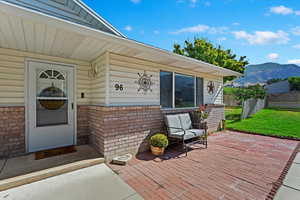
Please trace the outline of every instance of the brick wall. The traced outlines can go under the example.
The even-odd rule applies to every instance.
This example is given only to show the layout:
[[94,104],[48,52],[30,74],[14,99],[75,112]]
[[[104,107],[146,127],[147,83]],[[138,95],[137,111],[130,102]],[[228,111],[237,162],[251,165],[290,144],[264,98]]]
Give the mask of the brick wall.
[[100,153],[101,153],[108,159],[112,158],[113,156],[128,153],[132,153],[134,154],[138,151],[145,151],[147,148],[147,137],[150,135],[163,129],[163,125],[161,111],[159,106],[139,106],[117,107],[102,107],[90,106],[90,124],[92,143]]
[[81,145],[88,144],[89,142],[89,137],[90,133],[89,126],[89,106],[77,106],[77,145]]
[[220,127],[220,122],[225,119],[225,110],[223,105],[208,105],[207,108],[209,115],[207,119],[208,131],[211,132],[217,131]]
[[[148,149],[148,137],[154,133],[161,131],[165,131],[163,116],[170,113],[181,113],[190,112],[194,109],[161,110],[160,106],[137,106],[115,107],[91,106],[78,106],[77,111],[77,129],[78,145],[85,144],[92,144],[96,150],[103,154],[108,159],[112,158],[113,156],[128,153],[135,153],[138,151],[144,151]],[[25,116],[24,107],[0,107],[0,157],[11,155],[9,156],[25,153]],[[220,121],[224,118],[224,106],[209,105],[208,109],[210,113],[208,120],[209,131],[214,131],[218,129]]]
[[0,158],[2,157],[18,155],[25,153],[25,108],[23,107],[0,107]]
[[[144,151],[148,149],[148,138],[154,133],[165,130],[163,119],[164,114],[174,113],[184,113],[194,111],[191,109],[161,110],[160,106],[138,106],[116,107],[89,106],[89,123],[91,134],[91,142],[93,146],[109,160],[114,156],[129,153],[134,153]],[[218,129],[220,123],[224,118],[224,106],[209,105],[208,108],[210,115],[208,119],[208,123],[209,131],[214,131]]]

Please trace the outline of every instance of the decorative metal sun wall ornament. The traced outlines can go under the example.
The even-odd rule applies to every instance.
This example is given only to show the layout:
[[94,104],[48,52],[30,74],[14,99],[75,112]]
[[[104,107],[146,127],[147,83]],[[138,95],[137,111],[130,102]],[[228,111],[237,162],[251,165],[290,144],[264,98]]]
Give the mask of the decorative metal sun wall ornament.
[[207,85],[207,90],[210,95],[214,94],[215,86],[213,81],[209,81]]
[[145,93],[149,91],[153,92],[152,91],[151,86],[154,85],[154,81],[153,83],[151,79],[152,77],[152,75],[147,75],[146,71],[145,70],[143,74],[138,73],[139,77],[138,81],[135,81],[135,83],[137,83],[139,85],[138,92],[142,90]]

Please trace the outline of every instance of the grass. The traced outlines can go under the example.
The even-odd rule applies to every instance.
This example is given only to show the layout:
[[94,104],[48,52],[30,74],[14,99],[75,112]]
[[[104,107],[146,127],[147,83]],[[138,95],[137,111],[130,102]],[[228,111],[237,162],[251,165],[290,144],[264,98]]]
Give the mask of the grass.
[[290,110],[282,109],[264,109],[255,114],[249,118],[244,120],[240,120],[240,116],[242,109],[240,108],[226,108],[225,114],[226,116],[226,124],[227,128],[231,128],[237,130],[270,135],[281,136],[295,137],[300,139],[300,109],[294,109]]

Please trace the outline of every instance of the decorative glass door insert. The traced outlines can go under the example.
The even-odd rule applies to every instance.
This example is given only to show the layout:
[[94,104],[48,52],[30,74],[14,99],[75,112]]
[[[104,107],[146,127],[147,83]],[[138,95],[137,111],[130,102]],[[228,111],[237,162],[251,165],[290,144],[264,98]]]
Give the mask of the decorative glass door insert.
[[68,106],[67,73],[62,71],[54,70],[43,70],[37,69],[37,84],[36,113],[37,111],[36,118],[36,127],[46,126],[68,124]]

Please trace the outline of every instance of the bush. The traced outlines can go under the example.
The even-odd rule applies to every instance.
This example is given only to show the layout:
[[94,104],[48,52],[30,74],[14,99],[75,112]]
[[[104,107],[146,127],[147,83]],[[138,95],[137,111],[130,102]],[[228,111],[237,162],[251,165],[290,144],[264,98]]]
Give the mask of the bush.
[[265,89],[261,86],[257,84],[258,85],[252,85],[245,88],[238,88],[238,90],[234,91],[234,93],[236,100],[241,101],[245,101],[252,98],[255,99],[264,99],[266,95],[266,93]]
[[268,85],[279,82],[286,80],[287,79],[277,78],[274,78],[270,79],[266,82]]
[[234,95],[234,92],[238,90],[238,88],[236,88],[224,87],[224,92],[223,90],[224,95]]
[[289,77],[288,79],[290,86],[290,90],[292,91],[297,90],[295,91],[300,91],[300,77]]
[[150,139],[150,144],[155,147],[164,148],[166,148],[168,145],[169,144],[167,136],[161,133],[160,133],[153,135]]

